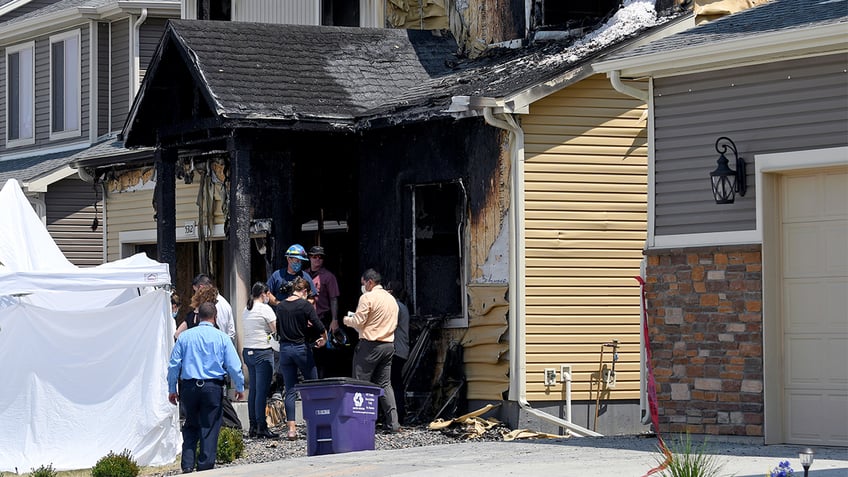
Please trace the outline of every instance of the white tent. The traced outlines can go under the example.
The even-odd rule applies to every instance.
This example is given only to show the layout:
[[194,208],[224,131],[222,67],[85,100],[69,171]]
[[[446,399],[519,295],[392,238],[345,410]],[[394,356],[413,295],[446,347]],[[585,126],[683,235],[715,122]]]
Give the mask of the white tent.
[[171,283],[167,265],[151,260],[142,254],[91,268],[76,268],[63,255],[32,208],[15,180],[9,180],[0,191],[0,302],[0,382],[4,391],[0,395],[0,471],[24,471],[50,464],[58,470],[89,468],[110,451],[129,450],[140,465],[163,465],[173,462],[181,446],[177,408],[167,401],[167,363],[173,344],[174,323],[170,315],[169,293],[158,287]]

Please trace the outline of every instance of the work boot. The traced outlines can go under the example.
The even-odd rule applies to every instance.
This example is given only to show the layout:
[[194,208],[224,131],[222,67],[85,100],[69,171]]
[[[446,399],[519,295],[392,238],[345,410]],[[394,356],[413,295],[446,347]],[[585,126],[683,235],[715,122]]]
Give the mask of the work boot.
[[275,433],[267,428],[267,424],[258,424],[257,429],[257,437],[262,438],[266,438],[275,439],[279,437],[279,434]]
[[248,437],[251,438],[256,438],[257,436],[257,427],[255,423],[251,422],[249,428]]

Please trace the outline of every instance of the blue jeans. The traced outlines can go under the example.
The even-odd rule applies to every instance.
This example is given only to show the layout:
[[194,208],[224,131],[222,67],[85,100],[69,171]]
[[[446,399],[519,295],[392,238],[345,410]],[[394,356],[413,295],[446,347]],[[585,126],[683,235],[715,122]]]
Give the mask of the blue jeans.
[[250,429],[257,430],[266,424],[266,402],[273,373],[273,350],[270,348],[265,349],[243,348],[243,358],[248,370],[249,381],[248,410]]
[[311,345],[280,342],[280,365],[285,387],[285,393],[284,402],[287,421],[295,421],[295,402],[296,394],[295,387],[297,383],[298,373],[299,369],[305,379],[317,379],[317,371],[311,347]]

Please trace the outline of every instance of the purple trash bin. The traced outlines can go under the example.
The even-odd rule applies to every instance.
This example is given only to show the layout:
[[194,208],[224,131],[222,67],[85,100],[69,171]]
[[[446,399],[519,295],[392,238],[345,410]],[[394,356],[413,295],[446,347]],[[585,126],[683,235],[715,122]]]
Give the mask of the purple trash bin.
[[302,400],[303,416],[307,423],[307,456],[320,455],[374,449],[375,433],[375,425],[378,414],[378,398],[384,393],[381,388],[369,382],[343,377],[307,380],[296,386]]

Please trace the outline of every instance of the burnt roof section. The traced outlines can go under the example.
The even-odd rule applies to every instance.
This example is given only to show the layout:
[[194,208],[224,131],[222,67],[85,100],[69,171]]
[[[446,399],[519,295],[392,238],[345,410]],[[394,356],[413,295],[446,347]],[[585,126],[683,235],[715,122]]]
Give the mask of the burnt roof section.
[[726,41],[736,41],[749,39],[765,33],[787,32],[807,28],[848,22],[848,0],[772,0],[772,1],[698,26],[693,28],[652,42],[632,50],[609,56],[608,60],[615,60],[668,52]]
[[632,24],[611,36],[535,44],[519,49],[493,49],[482,57],[472,60],[456,57],[457,45],[449,33],[411,30],[334,27],[183,20],[170,22],[133,105],[122,135],[128,147],[155,146],[156,128],[162,126],[161,114],[156,113],[156,104],[169,104],[164,92],[176,79],[157,79],[161,65],[179,55],[210,110],[222,127],[270,127],[323,130],[353,130],[453,116],[447,110],[454,95],[500,98],[552,79],[622,45],[653,24]]

